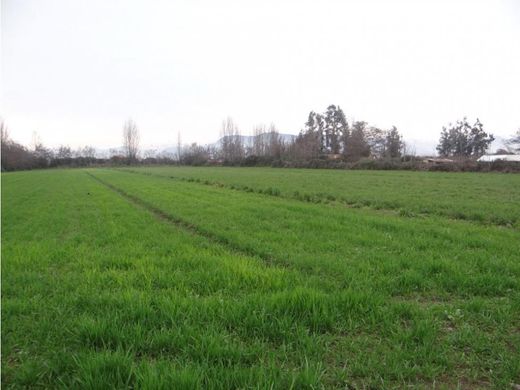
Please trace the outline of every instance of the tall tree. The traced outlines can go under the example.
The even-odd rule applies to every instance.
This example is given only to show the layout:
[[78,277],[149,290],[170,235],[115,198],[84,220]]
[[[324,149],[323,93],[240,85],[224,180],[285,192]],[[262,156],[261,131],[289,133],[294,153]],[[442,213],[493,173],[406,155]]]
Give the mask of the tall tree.
[[326,152],[325,141],[325,137],[324,133],[325,125],[325,120],[323,115],[321,114],[316,114],[315,118],[316,128],[316,136],[315,136],[317,144],[318,152],[319,156]]
[[366,138],[370,149],[370,153],[373,157],[378,158],[384,158],[386,151],[386,136],[387,132],[379,128],[375,127],[370,127],[366,133]]
[[140,136],[138,128],[133,120],[129,119],[125,123],[123,127],[123,149],[128,162],[133,163],[137,161],[139,150]]
[[265,124],[259,124],[254,127],[253,132],[253,143],[251,151],[251,154],[255,156],[265,156],[267,152],[266,147],[266,132],[267,132]]
[[452,150],[452,140],[450,134],[450,133],[446,127],[443,127],[441,133],[438,145],[437,145],[436,149],[439,155],[443,157],[446,157],[450,155]]
[[266,150],[266,154],[269,158],[274,159],[280,159],[284,150],[284,144],[282,139],[274,123],[271,123],[267,135]]
[[306,131],[311,132],[313,132],[317,130],[317,118],[316,118],[318,114],[317,114],[313,111],[311,111],[308,116],[308,118],[305,124],[305,127]]
[[182,158],[182,147],[181,134],[179,130],[177,133],[177,160],[178,164],[181,164]]
[[404,143],[401,135],[395,126],[393,126],[392,129],[387,132],[385,142],[386,143],[385,150],[385,156],[391,158],[396,158],[401,157],[402,152],[404,147]]
[[330,105],[324,115],[325,127],[324,131],[325,135],[325,145],[328,152],[335,154],[339,154],[342,148],[341,141],[345,134],[348,130],[348,126],[345,114],[339,106]]
[[349,135],[345,138],[345,154],[347,158],[351,161],[357,161],[363,157],[368,157],[370,154],[370,149],[369,145],[367,141],[366,132],[367,123],[363,121],[357,121],[353,123],[352,128]]
[[236,163],[240,161],[244,156],[244,148],[241,135],[237,125],[236,125],[231,117],[227,117],[222,123],[221,134],[221,153],[224,160],[229,163]]
[[470,128],[470,133],[469,137],[470,143],[470,147],[467,152],[469,152],[471,156],[479,157],[485,153],[489,146],[495,139],[493,135],[487,134],[484,130],[483,125],[477,117],[475,124]]

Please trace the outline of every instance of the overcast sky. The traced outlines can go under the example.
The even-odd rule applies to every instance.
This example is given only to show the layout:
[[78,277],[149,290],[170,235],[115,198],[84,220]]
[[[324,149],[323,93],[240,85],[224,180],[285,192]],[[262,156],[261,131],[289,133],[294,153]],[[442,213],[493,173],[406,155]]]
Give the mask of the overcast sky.
[[133,118],[141,129],[142,144],[174,144],[179,130],[184,142],[213,142],[218,138],[221,121],[228,115],[233,117],[244,134],[249,134],[255,124],[274,122],[281,132],[296,134],[302,127],[310,110],[323,111],[330,104],[340,105],[349,119],[362,120],[381,127],[397,126],[407,139],[437,140],[442,126],[464,116],[472,120],[479,117],[489,132],[506,137],[520,127],[520,0],[368,1],[236,0],[137,1],[89,0],[2,0],[1,18],[2,46],[1,114],[13,138],[28,145],[35,130],[47,146],[70,145],[118,146],[121,142],[122,125],[126,118]]

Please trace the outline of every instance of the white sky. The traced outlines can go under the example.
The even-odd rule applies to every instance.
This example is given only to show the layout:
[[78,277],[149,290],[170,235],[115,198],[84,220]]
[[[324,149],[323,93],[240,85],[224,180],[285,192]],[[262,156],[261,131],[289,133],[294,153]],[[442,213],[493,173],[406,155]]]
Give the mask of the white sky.
[[417,1],[247,0],[124,1],[106,0],[1,0],[2,72],[0,112],[14,139],[29,145],[34,130],[48,147],[62,144],[107,147],[120,146],[123,121],[130,117],[138,123],[143,144],[175,144],[177,131],[181,131],[183,142],[213,142],[218,138],[221,120],[230,114],[238,123],[243,134],[249,134],[255,124],[275,122],[281,132],[296,134],[301,129],[310,110],[323,111],[330,104],[340,104],[348,117],[383,127],[397,126],[406,138],[436,141],[442,126],[465,115],[473,121],[478,116],[488,130],[499,136],[508,136],[520,127],[520,0]]

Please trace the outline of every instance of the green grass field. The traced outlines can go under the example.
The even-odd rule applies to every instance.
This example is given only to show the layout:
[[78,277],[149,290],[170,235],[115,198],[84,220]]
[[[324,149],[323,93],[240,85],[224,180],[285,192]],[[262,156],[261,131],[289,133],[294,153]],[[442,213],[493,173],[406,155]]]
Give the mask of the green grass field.
[[2,387],[13,388],[257,389],[384,388],[510,388],[520,380],[520,175],[262,169],[256,168],[134,168],[127,169],[51,170],[2,174]]
[[396,210],[402,214],[408,214],[412,216],[433,214],[456,219],[466,219],[481,223],[520,227],[520,175],[462,173],[418,172],[404,171],[364,171],[252,168],[213,167],[209,168],[189,167],[157,167],[152,168],[133,168],[128,170],[147,174],[165,176],[172,179],[196,182],[250,192],[256,192],[311,202],[337,202],[353,207],[367,207],[378,209]]

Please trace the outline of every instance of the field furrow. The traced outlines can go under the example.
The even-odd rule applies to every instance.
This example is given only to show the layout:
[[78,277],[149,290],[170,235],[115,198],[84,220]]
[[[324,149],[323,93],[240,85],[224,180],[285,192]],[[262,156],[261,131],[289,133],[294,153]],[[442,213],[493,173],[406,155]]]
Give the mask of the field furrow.
[[393,210],[402,215],[414,217],[431,215],[471,221],[482,224],[488,224],[520,228],[520,180],[518,175],[496,174],[424,172],[420,173],[401,171],[365,171],[247,168],[216,167],[206,168],[180,167],[141,167],[139,168],[122,168],[127,171],[228,188],[248,192],[252,192],[315,203],[335,203],[357,208],[364,207],[380,210]]

